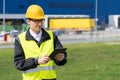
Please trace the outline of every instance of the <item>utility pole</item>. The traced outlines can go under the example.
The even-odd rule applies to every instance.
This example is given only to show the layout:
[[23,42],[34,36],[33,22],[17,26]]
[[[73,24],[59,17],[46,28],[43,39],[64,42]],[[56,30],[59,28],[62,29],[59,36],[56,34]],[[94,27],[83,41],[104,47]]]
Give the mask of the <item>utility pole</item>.
[[5,0],[3,0],[3,31],[5,31]]
[[98,32],[97,29],[97,25],[98,17],[97,19],[98,9],[98,0],[95,0],[95,42],[97,42],[97,35],[98,37],[97,32]]

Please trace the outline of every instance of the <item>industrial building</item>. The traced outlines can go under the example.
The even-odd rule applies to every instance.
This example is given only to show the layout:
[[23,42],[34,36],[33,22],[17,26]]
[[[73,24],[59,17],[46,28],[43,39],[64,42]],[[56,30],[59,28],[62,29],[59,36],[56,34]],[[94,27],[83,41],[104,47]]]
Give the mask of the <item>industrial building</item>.
[[[37,4],[41,6],[44,10],[45,14],[49,16],[50,15],[54,16],[60,15],[57,17],[64,17],[69,18],[65,16],[70,16],[76,18],[75,16],[77,15],[77,18],[79,18],[83,16],[87,17],[91,19],[97,20],[97,25],[108,25],[116,28],[120,28],[120,20],[119,16],[120,12],[120,5],[119,7],[120,0],[1,0],[0,3],[0,22],[4,21],[3,20],[4,17],[6,20],[5,22],[8,24],[10,24],[10,21],[15,22],[17,21],[20,22],[16,19],[21,19],[20,23],[24,23],[23,22],[25,18],[25,12],[28,6],[32,4]],[[6,15],[3,15],[4,14]]]

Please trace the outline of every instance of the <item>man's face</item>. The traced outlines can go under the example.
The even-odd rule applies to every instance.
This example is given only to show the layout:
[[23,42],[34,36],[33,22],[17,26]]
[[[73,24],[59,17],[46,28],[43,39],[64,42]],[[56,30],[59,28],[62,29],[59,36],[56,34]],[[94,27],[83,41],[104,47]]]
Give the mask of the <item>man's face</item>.
[[39,33],[42,27],[43,23],[44,20],[42,18],[41,20],[35,19],[28,19],[27,21],[30,26],[30,28],[33,32],[38,33]]

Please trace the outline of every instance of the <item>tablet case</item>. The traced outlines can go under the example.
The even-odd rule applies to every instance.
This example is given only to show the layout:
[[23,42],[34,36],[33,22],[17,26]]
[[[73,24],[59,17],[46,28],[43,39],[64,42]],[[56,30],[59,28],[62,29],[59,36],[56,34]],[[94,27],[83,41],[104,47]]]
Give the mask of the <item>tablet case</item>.
[[48,56],[52,59],[54,59],[55,55],[58,53],[63,53],[68,49],[66,48],[60,48],[56,49]]

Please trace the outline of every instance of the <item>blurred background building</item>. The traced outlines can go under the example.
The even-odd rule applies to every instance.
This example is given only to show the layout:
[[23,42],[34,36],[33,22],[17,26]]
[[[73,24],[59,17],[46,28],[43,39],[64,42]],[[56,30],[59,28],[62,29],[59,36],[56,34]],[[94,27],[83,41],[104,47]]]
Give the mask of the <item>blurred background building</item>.
[[[6,25],[10,25],[12,22],[12,24],[16,25],[15,22],[20,23],[20,24],[24,22],[25,15],[24,17],[24,15],[26,10],[29,5],[34,4],[38,4],[43,7],[44,10],[46,15],[89,15],[89,17],[94,19],[95,17],[95,4],[96,0],[1,0],[0,3],[0,24],[2,24],[3,14],[3,1],[5,1],[5,11]],[[114,26],[117,28],[119,28],[120,26],[120,20],[119,18],[120,10],[119,6],[120,0],[97,0],[98,2],[98,14],[97,12],[98,16],[97,15],[98,19],[98,20],[97,24],[100,25],[106,25],[104,24],[108,25],[108,23],[109,25],[109,19],[112,19],[113,22],[114,21],[113,19],[116,19],[116,17],[118,22],[113,24],[113,23],[111,23],[110,24],[112,26],[116,25]],[[16,26],[15,27],[15,29],[19,29]],[[17,20],[17,19],[21,19],[22,20]],[[116,15],[115,18],[114,17],[114,15]],[[111,22],[111,20],[110,20],[110,22]]]
[[[80,33],[84,31],[94,31],[94,29],[100,30],[115,29],[119,29],[120,27],[120,5],[119,7],[120,0],[1,0],[0,3],[0,31],[4,31],[3,30],[8,32],[16,30],[19,31],[23,31],[27,29],[27,26],[25,16],[25,12],[28,6],[32,4],[37,4],[41,6],[43,8],[46,15],[47,16],[45,24],[45,28],[54,30],[55,31],[59,30],[59,29],[63,30],[64,29],[70,29],[65,32],[69,31],[68,32]],[[74,28],[75,32],[73,30]],[[59,34],[59,32],[56,33]],[[5,21],[5,25],[4,23]],[[47,26],[49,27],[46,27]]]

